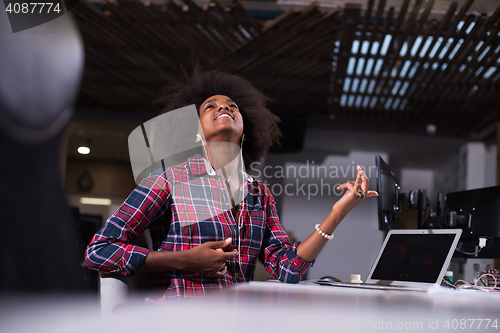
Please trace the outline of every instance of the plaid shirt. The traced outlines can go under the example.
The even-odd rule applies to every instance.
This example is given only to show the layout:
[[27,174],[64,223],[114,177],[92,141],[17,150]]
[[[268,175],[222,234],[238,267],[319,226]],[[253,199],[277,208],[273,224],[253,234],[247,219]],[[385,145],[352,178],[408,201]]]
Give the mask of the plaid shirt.
[[209,290],[225,288],[235,283],[252,280],[257,259],[260,259],[267,271],[282,282],[297,283],[301,280],[302,276],[312,265],[299,257],[296,252],[299,241],[291,245],[287,235],[281,226],[277,214],[273,196],[264,184],[245,173],[248,194],[239,206],[241,230],[231,214],[224,180],[210,166],[202,156],[195,155],[183,163],[171,168],[157,170],[143,180],[114,214],[110,217],[102,228],[93,238],[87,249],[85,258],[87,267],[109,273],[117,272],[125,276],[131,276],[145,259],[149,251],[130,243],[140,235],[144,230],[149,228],[153,239],[153,248],[162,251],[178,251],[187,250],[208,241],[220,241],[232,236],[232,242],[224,251],[239,250],[240,255],[227,262],[227,274],[222,278],[211,278],[188,271],[155,272],[151,286],[156,293],[161,292],[161,297],[155,297],[154,301],[161,302],[167,297],[204,295]]

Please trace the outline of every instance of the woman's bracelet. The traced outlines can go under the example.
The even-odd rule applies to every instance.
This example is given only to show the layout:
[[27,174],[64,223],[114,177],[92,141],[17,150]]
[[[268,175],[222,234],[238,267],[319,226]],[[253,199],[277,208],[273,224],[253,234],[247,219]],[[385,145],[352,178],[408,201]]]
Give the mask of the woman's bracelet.
[[328,240],[330,240],[334,238],[334,235],[332,234],[328,234],[322,231],[319,226],[320,226],[320,224],[316,224],[315,227],[316,231],[317,231],[324,237]]

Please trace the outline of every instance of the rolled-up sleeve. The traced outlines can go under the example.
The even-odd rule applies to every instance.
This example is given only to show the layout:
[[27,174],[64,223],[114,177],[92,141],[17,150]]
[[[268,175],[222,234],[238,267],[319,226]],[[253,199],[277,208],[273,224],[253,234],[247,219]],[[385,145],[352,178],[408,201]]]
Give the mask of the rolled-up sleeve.
[[290,244],[288,236],[281,226],[276,210],[274,198],[266,186],[267,214],[267,220],[265,233],[263,243],[263,249],[261,253],[261,258],[267,271],[280,281],[286,283],[299,283],[304,275],[313,264],[314,262],[307,262],[297,255],[297,248],[300,242]]
[[170,193],[166,179],[161,176],[151,176],[144,179],[129,196],[125,201],[94,236],[86,250],[85,257],[85,263],[89,268],[108,273],[119,273],[125,276],[132,276],[139,266],[145,259],[150,250],[129,243],[141,235],[144,230],[150,227],[168,208]]

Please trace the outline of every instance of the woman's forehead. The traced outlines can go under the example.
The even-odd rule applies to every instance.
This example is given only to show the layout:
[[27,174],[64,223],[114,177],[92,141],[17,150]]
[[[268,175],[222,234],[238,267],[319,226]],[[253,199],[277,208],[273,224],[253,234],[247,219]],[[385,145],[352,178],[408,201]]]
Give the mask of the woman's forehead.
[[205,99],[202,103],[202,105],[208,102],[214,101],[223,102],[232,102],[233,100],[229,97],[225,95],[213,95]]

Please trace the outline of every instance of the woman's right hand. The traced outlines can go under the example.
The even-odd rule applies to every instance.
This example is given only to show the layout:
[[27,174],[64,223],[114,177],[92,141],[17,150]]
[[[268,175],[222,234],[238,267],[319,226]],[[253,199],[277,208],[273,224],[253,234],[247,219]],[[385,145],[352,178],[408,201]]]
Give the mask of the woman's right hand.
[[221,278],[225,275],[227,270],[226,265],[226,261],[238,256],[238,252],[224,252],[223,249],[227,247],[231,242],[231,237],[221,241],[206,242],[189,250],[179,251],[150,251],[142,264],[138,267],[137,272],[143,273],[148,272],[159,272],[177,270],[185,270],[213,278]]
[[206,242],[187,251],[183,251],[187,257],[186,264],[184,269],[196,273],[213,278],[222,278],[227,272],[226,261],[238,256],[238,252],[224,252],[222,249],[228,246],[231,242],[231,238],[227,238],[226,240],[209,242]]

